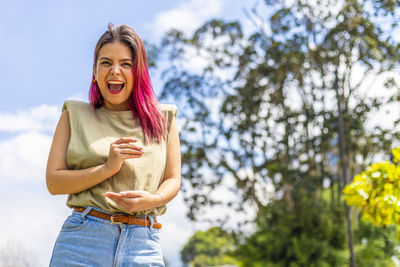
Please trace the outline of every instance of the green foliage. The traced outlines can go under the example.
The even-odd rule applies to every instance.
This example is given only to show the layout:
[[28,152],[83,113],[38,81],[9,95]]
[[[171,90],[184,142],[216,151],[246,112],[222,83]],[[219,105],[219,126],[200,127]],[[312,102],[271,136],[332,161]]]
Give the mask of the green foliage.
[[217,266],[227,264],[238,264],[237,260],[235,260],[232,254],[235,245],[233,237],[219,227],[212,227],[205,231],[198,231],[190,238],[181,251],[181,258],[183,263],[196,267]]
[[288,206],[285,200],[277,201],[270,204],[259,213],[258,224],[258,230],[243,242],[237,252],[239,259],[244,263],[243,266],[342,266],[346,264],[348,256],[345,247],[345,230],[343,216],[340,211],[332,211],[324,201],[299,196],[299,199],[293,202],[293,206]]
[[[340,210],[333,211],[329,206],[329,200],[311,200],[303,197],[303,200],[297,198],[292,207],[288,207],[286,201],[277,201],[271,203],[259,213],[257,231],[242,241],[235,254],[238,260],[242,262],[242,266],[273,266],[277,267],[284,266],[349,266],[349,253],[345,245],[346,235],[344,221],[344,212]],[[394,236],[395,228],[391,227],[384,229],[362,221],[358,224],[354,224],[355,236],[355,250],[357,266],[383,267],[395,266],[392,256],[400,257],[400,253],[394,248],[400,244]],[[329,190],[325,190],[322,195],[326,194]]]
[[375,226],[368,222],[360,221],[360,223],[355,230],[355,243],[358,244],[355,248],[357,266],[376,267],[391,267],[396,266],[392,259],[393,255],[399,258],[400,254],[396,247],[400,245],[399,241],[395,238],[395,227],[391,226],[385,229],[384,228]]

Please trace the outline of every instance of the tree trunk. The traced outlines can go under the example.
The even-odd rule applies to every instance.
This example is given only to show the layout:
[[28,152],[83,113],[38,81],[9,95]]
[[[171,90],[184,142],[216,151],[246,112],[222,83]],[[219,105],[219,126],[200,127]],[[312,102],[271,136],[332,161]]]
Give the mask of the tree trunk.
[[[339,78],[338,77],[338,69],[336,69],[335,74],[334,88],[336,91],[337,102],[338,108],[338,115],[339,137],[339,142],[340,158],[342,173],[342,183],[344,187],[348,184],[347,171],[346,153],[345,146],[344,129],[343,122],[341,98],[339,93],[338,82]],[[350,207],[345,204],[346,210],[346,220],[348,236],[348,244],[350,252],[350,266],[355,267],[355,259],[353,245],[353,237],[351,221],[350,214]]]

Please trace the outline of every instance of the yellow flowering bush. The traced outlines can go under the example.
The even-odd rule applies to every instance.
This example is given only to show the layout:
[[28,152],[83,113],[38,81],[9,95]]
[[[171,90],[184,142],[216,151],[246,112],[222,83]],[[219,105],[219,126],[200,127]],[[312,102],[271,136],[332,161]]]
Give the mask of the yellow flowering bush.
[[[387,161],[371,165],[364,171],[354,177],[352,183],[348,184],[343,190],[347,205],[352,205],[360,208],[363,216],[362,219],[368,221],[377,226],[386,227],[392,224],[400,225],[400,165],[396,165],[400,160],[400,147],[392,150],[394,157],[394,163]],[[400,231],[398,231],[396,236],[400,241]]]

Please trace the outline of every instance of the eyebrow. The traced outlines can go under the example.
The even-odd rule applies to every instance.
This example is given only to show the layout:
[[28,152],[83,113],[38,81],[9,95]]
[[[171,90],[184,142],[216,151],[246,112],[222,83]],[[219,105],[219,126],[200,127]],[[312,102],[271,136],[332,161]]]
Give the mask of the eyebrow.
[[[111,61],[113,60],[107,57],[102,57],[98,60],[107,60]],[[128,58],[120,60],[121,61],[131,61],[131,62],[134,60]]]

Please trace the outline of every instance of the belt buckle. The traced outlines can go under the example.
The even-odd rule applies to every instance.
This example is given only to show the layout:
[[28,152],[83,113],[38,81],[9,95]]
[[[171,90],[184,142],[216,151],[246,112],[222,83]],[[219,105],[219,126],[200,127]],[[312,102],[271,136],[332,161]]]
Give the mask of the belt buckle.
[[114,220],[114,216],[118,215],[122,215],[120,214],[112,214],[110,218],[110,221],[114,224],[123,224],[123,222],[115,222]]

